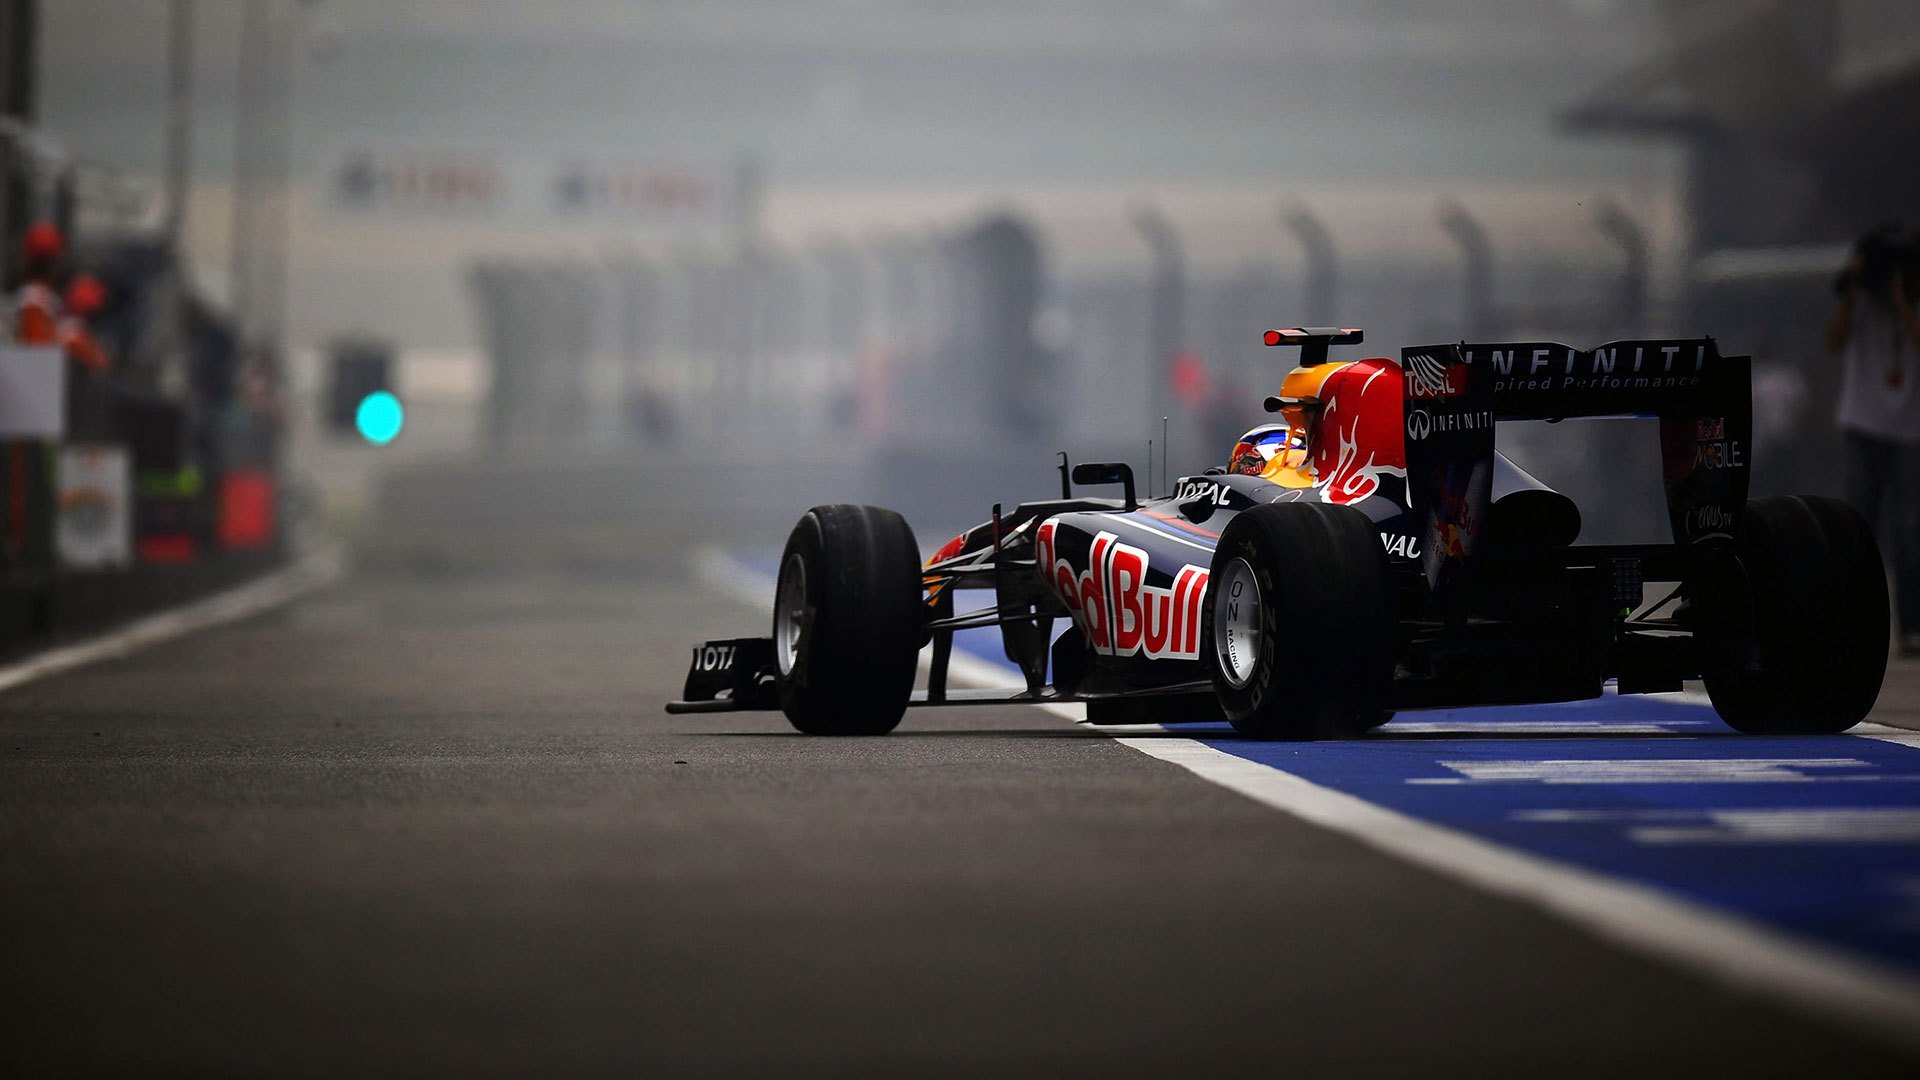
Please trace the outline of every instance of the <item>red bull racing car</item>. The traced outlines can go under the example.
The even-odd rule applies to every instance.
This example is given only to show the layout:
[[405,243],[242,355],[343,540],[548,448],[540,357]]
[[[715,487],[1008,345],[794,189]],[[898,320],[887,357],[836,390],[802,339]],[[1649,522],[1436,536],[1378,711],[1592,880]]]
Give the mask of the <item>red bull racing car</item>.
[[[1863,719],[1877,699],[1888,655],[1889,603],[1879,550],[1864,518],[1837,500],[1803,496],[1747,497],[1752,407],[1748,358],[1720,355],[1712,339],[1614,341],[1586,351],[1552,342],[1429,345],[1402,350],[1401,359],[1332,360],[1329,347],[1362,342],[1357,328],[1297,328],[1266,332],[1267,345],[1299,347],[1300,361],[1265,405],[1279,420],[1247,432],[1223,466],[1179,479],[1170,496],[1141,499],[1125,463],[1062,464],[1060,496],[1002,508],[924,560],[908,523],[888,510],[846,504],[813,508],[792,530],[779,566],[771,637],[708,642],[697,648],[678,712],[779,708],[801,732],[876,735],[894,729],[909,706],[1085,701],[1094,721],[1226,719],[1249,737],[1297,739],[1355,737],[1402,709],[1563,701],[1599,696],[1608,680],[1623,694],[1675,691],[1701,678],[1720,717],[1743,733],[1840,732]],[[1671,544],[1580,546],[1581,514],[1572,501],[1515,466],[1496,446],[1496,422],[1607,415],[1657,417]],[[946,674],[956,631],[996,626],[1026,685],[1016,692],[951,689]],[[923,650],[930,643],[926,689],[915,691]],[[986,594],[980,606],[961,608],[961,593]]]

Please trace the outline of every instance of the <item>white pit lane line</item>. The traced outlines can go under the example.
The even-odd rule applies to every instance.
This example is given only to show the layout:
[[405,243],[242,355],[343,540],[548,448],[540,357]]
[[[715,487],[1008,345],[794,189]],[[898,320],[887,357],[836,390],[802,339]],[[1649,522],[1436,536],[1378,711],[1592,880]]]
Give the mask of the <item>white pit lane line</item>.
[[[1264,764],[1243,759],[1153,725],[1117,725],[1112,728],[1094,727],[1121,745],[1182,768],[1217,785],[1431,871],[1497,895],[1540,907],[1610,942],[1747,991],[1761,994],[1920,1052],[1920,981],[1901,971],[1780,933],[1763,925],[1650,888],[1609,878],[1578,867],[1506,848],[1387,809]],[[695,569],[704,584],[769,612],[774,582],[716,550],[704,549],[695,555]],[[985,686],[1007,685],[1007,672],[955,651],[948,666],[951,678]],[[1864,737],[1920,746],[1920,734],[1868,723],[1855,730]],[[1084,721],[1084,705],[1049,704],[1038,706],[1071,720]]]
[[105,660],[123,657],[181,636],[248,618],[288,603],[343,576],[345,564],[335,552],[327,551],[223,592],[174,608],[134,619],[121,627],[67,646],[50,649],[0,669],[0,691]]

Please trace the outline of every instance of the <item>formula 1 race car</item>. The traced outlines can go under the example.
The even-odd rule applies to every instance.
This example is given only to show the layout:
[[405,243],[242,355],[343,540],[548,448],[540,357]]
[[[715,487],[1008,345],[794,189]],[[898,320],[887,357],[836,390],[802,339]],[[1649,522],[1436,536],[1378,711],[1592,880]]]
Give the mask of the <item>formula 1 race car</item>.
[[[1266,345],[1299,347],[1300,360],[1265,406],[1282,421],[1248,431],[1223,466],[1179,479],[1171,496],[1141,500],[1127,464],[1061,462],[1060,498],[1023,503],[953,538],[924,563],[908,523],[888,510],[846,504],[813,508],[793,528],[779,566],[771,637],[709,642],[696,649],[679,712],[780,708],[803,733],[882,734],[896,727],[908,705],[1086,702],[1093,721],[1226,719],[1249,737],[1297,739],[1355,737],[1402,709],[1552,702],[1597,697],[1610,679],[1622,694],[1677,691],[1699,677],[1721,718],[1742,733],[1840,732],[1864,719],[1878,696],[1888,656],[1890,604],[1874,531],[1845,503],[1809,495],[1747,498],[1751,419],[1749,359],[1720,355],[1712,339],[1616,341],[1586,351],[1555,343],[1445,344],[1404,349],[1400,360],[1329,361],[1329,346],[1361,342],[1357,328],[1268,330]],[[1523,471],[1495,448],[1496,421],[1591,416],[1657,417],[1672,544],[1577,547],[1582,515],[1571,500]],[[955,631],[996,626],[1026,685],[1017,692],[949,689],[946,676]],[[957,593],[990,590],[992,603],[956,614]],[[914,691],[921,650],[932,642],[927,689]],[[1073,485],[1118,487],[1118,499],[1077,496]]]

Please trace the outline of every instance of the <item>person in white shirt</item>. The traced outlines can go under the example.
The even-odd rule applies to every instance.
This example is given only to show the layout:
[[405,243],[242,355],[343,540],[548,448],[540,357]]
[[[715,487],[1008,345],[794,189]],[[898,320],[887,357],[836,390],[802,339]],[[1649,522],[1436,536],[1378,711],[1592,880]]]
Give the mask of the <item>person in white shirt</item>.
[[1920,291],[1913,240],[1896,225],[1884,225],[1859,238],[1835,288],[1840,301],[1825,330],[1825,349],[1843,363],[1837,420],[1843,436],[1845,496],[1879,532],[1884,519],[1891,542],[1890,559],[1895,576],[1901,654],[1920,655],[1920,386],[1920,317],[1911,301]]

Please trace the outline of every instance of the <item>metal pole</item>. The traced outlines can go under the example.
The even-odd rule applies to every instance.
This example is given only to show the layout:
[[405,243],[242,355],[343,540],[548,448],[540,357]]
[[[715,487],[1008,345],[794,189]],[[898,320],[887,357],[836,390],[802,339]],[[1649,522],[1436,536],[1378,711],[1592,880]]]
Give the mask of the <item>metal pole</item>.
[[192,33],[194,0],[172,0],[169,23],[167,140],[166,145],[164,230],[169,246],[177,252],[182,239],[190,184],[192,112]]
[[1133,224],[1150,249],[1152,264],[1150,292],[1152,357],[1149,362],[1149,380],[1147,386],[1149,419],[1160,414],[1155,397],[1165,390],[1174,355],[1179,348],[1184,329],[1184,254],[1178,237],[1170,221],[1155,207],[1147,206],[1136,213]]
[[1636,220],[1611,198],[1603,198],[1595,210],[1595,223],[1600,232],[1617,245],[1623,256],[1622,274],[1614,308],[1608,315],[1618,324],[1608,333],[1625,336],[1641,332],[1645,319],[1648,293],[1649,263],[1648,244],[1644,231]]
[[[37,120],[37,0],[0,0],[0,117],[17,123],[22,131]],[[33,209],[26,154],[17,135],[0,135],[0,283],[12,287],[16,268],[14,258]]]
[[271,355],[278,357],[286,333],[287,281],[290,240],[292,100],[297,13],[287,13],[274,28],[267,52],[269,59],[263,86],[271,85],[265,100],[271,111],[262,127],[268,152],[263,171],[266,175],[260,227],[265,248],[261,258],[259,292],[260,331]]
[[38,85],[39,5],[37,0],[7,0],[4,85],[0,85],[4,114],[30,127],[37,122]]
[[506,321],[500,307],[499,270],[491,264],[477,261],[468,267],[466,282],[476,319],[480,339],[490,371],[489,389],[483,412],[483,439],[487,452],[498,453],[505,447],[507,431],[506,403],[508,396],[509,363]]
[[1337,257],[1330,233],[1323,222],[1303,205],[1295,204],[1283,211],[1282,221],[1300,243],[1305,259],[1304,311],[1299,314],[1301,325],[1340,325],[1340,315],[1336,309],[1337,291]]
[[761,233],[761,216],[765,185],[765,171],[761,161],[750,155],[744,155],[735,160],[734,173],[733,239],[736,252],[757,246]]
[[243,0],[235,108],[234,158],[232,171],[233,201],[229,296],[236,331],[243,347],[251,343],[255,328],[253,276],[257,237],[258,105],[267,0]]
[[1465,334],[1476,337],[1497,332],[1498,328],[1492,325],[1494,318],[1492,299],[1492,247],[1484,227],[1457,201],[1446,199],[1440,205],[1438,211],[1441,226],[1460,248],[1464,261],[1465,282],[1464,299]]

